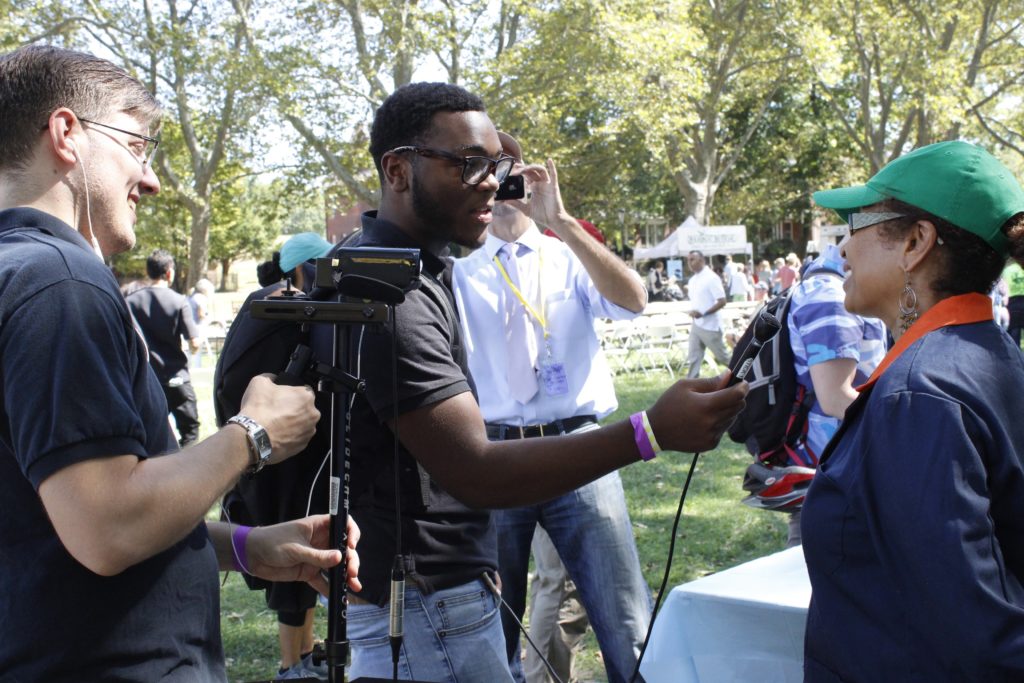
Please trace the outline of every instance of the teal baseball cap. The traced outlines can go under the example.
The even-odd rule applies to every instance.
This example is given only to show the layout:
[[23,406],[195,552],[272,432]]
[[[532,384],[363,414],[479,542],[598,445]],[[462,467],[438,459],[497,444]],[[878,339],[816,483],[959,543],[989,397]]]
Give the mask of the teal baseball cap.
[[294,235],[287,240],[280,250],[280,267],[282,272],[289,273],[298,265],[309,259],[325,256],[332,246],[329,242],[319,235],[312,232],[305,232]]
[[963,141],[948,141],[921,147],[890,162],[863,185],[815,192],[812,199],[820,206],[833,209],[845,220],[857,209],[889,199],[895,199],[923,210],[980,237],[998,253],[1005,256],[1008,249],[1007,241],[1001,230],[1002,225],[1014,215],[1024,211],[1024,191],[1012,172],[983,148]]

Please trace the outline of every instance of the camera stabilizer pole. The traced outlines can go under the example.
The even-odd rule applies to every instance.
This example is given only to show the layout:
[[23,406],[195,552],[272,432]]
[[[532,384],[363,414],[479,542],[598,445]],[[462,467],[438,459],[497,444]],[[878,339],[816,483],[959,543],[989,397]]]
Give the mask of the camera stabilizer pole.
[[322,650],[314,652],[314,661],[327,661],[330,683],[344,682],[344,668],[348,657],[346,580],[348,563],[347,530],[349,503],[349,472],[345,393],[363,393],[366,383],[341,369],[345,367],[344,350],[341,341],[343,326],[388,322],[393,312],[390,305],[379,303],[346,303],[335,301],[314,301],[304,296],[299,295],[254,301],[250,314],[257,319],[293,321],[303,325],[317,323],[334,325],[332,365],[313,361],[311,348],[299,345],[292,354],[287,367],[278,381],[287,384],[317,384],[320,390],[329,391],[332,397],[331,422],[331,469],[329,502],[331,547],[342,551],[342,563],[328,571],[328,637]]

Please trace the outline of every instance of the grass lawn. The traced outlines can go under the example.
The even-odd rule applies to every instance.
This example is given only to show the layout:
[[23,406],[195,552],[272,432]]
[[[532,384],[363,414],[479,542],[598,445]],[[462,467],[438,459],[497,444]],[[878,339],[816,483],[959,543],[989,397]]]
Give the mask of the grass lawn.
[[[742,474],[750,459],[743,448],[726,440],[718,449],[700,457],[686,501],[668,587],[783,549],[785,539],[785,516],[756,510],[740,504]],[[660,585],[668,552],[670,533],[681,490],[692,456],[665,452],[652,462],[632,465],[621,472],[645,578],[654,592]],[[276,615],[265,608],[262,592],[249,592],[238,574],[228,574],[221,593],[221,622],[230,681],[245,681],[272,677],[278,663]],[[661,391],[673,381],[667,374],[619,374],[616,383],[621,408],[607,421],[622,419],[652,404]],[[595,638],[590,633],[577,660],[578,681],[605,681]],[[207,362],[193,372],[205,434],[213,431],[213,414],[210,400],[211,364]],[[317,637],[326,637],[324,610],[318,610]]]

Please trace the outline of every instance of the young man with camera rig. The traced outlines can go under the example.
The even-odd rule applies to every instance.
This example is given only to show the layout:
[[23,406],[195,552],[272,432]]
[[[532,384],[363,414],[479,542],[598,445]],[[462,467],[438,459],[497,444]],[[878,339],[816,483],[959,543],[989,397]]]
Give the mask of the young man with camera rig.
[[[742,408],[746,385],[725,388],[725,378],[676,382],[649,410],[610,426],[554,439],[490,440],[469,377],[465,346],[472,343],[460,329],[451,288],[447,243],[478,247],[492,218],[495,192],[513,166],[479,98],[450,84],[415,83],[398,89],[377,109],[369,146],[382,184],[380,210],[363,215],[363,230],[353,246],[420,248],[423,286],[397,306],[397,335],[387,326],[352,331],[349,344],[368,387],[365,395],[354,398],[350,417],[352,513],[365,531],[361,547],[363,591],[353,595],[347,612],[352,651],[351,677],[392,675],[392,647],[388,637],[389,580],[395,560],[396,528],[400,529],[405,573],[405,637],[399,652],[399,674],[425,680],[511,681],[496,599],[490,589],[498,568],[496,530],[489,509],[523,506],[554,498],[630,463],[654,457],[658,448],[701,452],[715,447],[726,427]],[[397,477],[391,462],[397,433],[399,456]],[[395,498],[401,499],[401,521],[395,524]],[[396,496],[395,479],[400,480],[401,496]]]
[[[631,319],[643,312],[648,296],[642,279],[583,229],[563,207],[554,164],[524,165],[520,144],[507,133],[499,133],[504,152],[517,159],[512,173],[526,183],[519,197],[504,198],[499,190],[485,244],[472,255],[455,263],[455,287],[468,344],[469,360],[489,438],[499,440],[560,436],[597,429],[599,420],[617,409],[614,387],[594,325],[595,318]],[[564,577],[563,559],[596,633],[609,681],[627,680],[634,668],[651,615],[650,590],[643,577],[619,473],[614,471],[561,496],[535,505],[496,511],[502,595],[517,615],[502,614],[512,674],[522,681],[518,623],[524,614],[531,542],[538,522],[546,531],[558,553],[546,560],[544,543],[536,560],[538,568],[553,564],[555,577]],[[537,611],[531,611],[530,635],[543,634],[538,645],[545,657],[556,647],[559,679],[570,679],[572,652],[559,652],[560,636],[547,633],[558,630],[558,598],[545,597],[552,620],[538,624]],[[547,680],[547,672],[539,665],[532,673],[535,680]],[[558,237],[543,236],[536,222],[552,230]]]
[[167,404],[114,276],[102,260],[134,246],[135,211],[142,194],[156,194],[161,186],[151,166],[161,111],[150,92],[121,69],[92,55],[45,46],[28,46],[0,56],[0,332],[0,606],[0,678],[25,681],[226,681],[219,627],[218,568],[239,567],[271,580],[306,580],[322,587],[321,569],[339,564],[342,553],[327,547],[328,516],[250,530],[203,520],[208,510],[243,472],[286,459],[304,446],[314,432],[318,416],[309,387],[276,386],[267,375],[253,380],[235,422],[173,457],[155,457],[178,450],[167,420]]

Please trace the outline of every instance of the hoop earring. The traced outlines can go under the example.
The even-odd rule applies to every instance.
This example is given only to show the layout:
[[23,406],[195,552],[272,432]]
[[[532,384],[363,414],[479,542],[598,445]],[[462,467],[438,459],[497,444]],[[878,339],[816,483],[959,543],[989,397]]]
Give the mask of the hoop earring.
[[900,329],[901,334],[906,332],[919,317],[918,304],[918,298],[910,283],[909,273],[905,273],[905,286],[898,298]]

